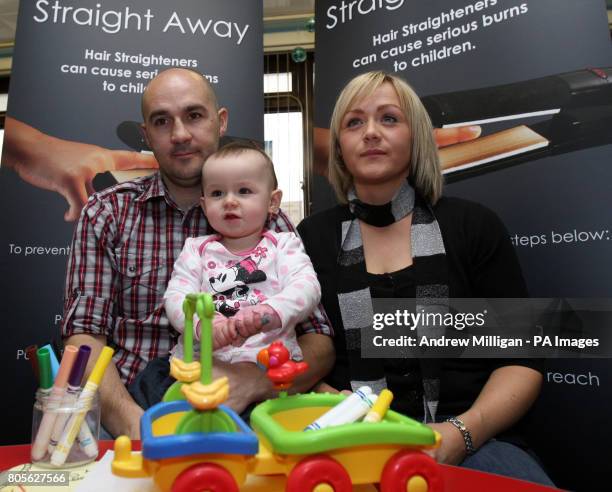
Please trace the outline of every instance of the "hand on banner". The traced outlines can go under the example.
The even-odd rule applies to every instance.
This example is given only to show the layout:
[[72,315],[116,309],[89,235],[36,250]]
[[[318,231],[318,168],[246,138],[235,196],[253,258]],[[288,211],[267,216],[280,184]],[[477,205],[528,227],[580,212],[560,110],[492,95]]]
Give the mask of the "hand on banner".
[[[466,141],[473,140],[479,137],[482,130],[480,126],[473,125],[469,126],[452,128],[434,128],[434,137],[439,148]],[[314,154],[313,163],[314,173],[323,176],[327,176],[328,161],[329,153],[329,129],[315,127],[313,130],[313,137],[314,143],[313,148]]]
[[475,139],[479,137],[482,131],[481,127],[477,125],[468,126],[451,128],[434,128],[434,137],[439,148]]
[[57,192],[67,200],[70,209],[63,215],[66,222],[78,219],[82,208],[93,191],[92,180],[98,173],[115,170],[142,169],[154,169],[159,166],[153,156],[129,151],[112,150],[94,145],[59,139],[45,134],[26,124],[7,116],[5,123],[4,147],[2,164],[12,169],[26,182],[40,188]]

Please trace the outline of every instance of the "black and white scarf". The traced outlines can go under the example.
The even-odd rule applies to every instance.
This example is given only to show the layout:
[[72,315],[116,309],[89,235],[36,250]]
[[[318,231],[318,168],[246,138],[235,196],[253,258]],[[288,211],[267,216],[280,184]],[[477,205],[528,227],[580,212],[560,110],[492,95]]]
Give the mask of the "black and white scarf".
[[[352,390],[364,385],[370,386],[376,394],[387,387],[383,359],[361,358],[361,331],[371,328],[373,321],[373,310],[371,294],[367,279],[363,245],[359,221],[378,227],[391,225],[412,213],[411,244],[416,287],[416,306],[418,311],[428,306],[434,309],[445,309],[448,305],[449,288],[446,256],[440,228],[431,208],[414,190],[406,180],[390,203],[376,206],[360,202],[353,189],[348,193],[349,207],[354,219],[342,222],[341,246],[338,258],[339,272],[338,284],[339,288],[338,298],[345,334]],[[422,358],[419,362],[422,379],[425,422],[435,422],[440,390],[440,359]]]

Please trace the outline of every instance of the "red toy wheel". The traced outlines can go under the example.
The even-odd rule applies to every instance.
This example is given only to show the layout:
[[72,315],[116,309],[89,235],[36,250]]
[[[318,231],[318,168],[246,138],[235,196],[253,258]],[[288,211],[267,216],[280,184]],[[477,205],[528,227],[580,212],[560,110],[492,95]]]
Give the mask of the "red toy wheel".
[[421,452],[415,451],[402,451],[395,454],[386,464],[383,471],[380,484],[382,492],[442,492],[443,488],[442,476],[435,460],[429,456]]
[[216,492],[239,492],[239,488],[231,474],[222,467],[215,464],[208,463],[192,465],[179,474],[175,480],[172,486],[171,492],[201,492],[205,491]]
[[350,476],[343,466],[336,461],[328,457],[322,456],[313,456],[303,460],[294,467],[288,478],[286,488],[286,492],[313,492],[318,485],[328,485],[336,492],[352,492],[352,486]]

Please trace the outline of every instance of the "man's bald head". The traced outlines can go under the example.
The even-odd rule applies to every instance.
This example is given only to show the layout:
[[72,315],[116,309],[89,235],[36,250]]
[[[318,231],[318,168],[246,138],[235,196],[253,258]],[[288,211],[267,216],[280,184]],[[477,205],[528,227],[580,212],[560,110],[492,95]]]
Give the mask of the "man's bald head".
[[143,95],[142,102],[143,122],[141,126],[145,140],[157,159],[162,176],[172,195],[176,199],[186,190],[199,190],[201,171],[204,161],[218,148],[219,138],[224,135],[227,127],[227,109],[218,107],[216,97],[212,88],[208,82],[201,74],[185,69],[169,69],[156,76],[148,85]]
[[178,78],[190,78],[199,84],[201,83],[202,87],[207,94],[210,100],[214,105],[215,110],[219,109],[218,101],[213,88],[209,81],[200,73],[190,69],[184,68],[171,68],[163,71],[151,80],[144,90],[141,101],[141,110],[144,122],[146,121],[148,104],[150,98],[150,94],[172,82]]

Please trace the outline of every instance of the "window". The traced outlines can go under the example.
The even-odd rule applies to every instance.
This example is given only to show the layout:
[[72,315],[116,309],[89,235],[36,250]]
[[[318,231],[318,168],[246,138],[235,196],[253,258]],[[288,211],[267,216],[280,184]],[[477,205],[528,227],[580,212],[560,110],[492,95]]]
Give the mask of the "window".
[[291,53],[265,54],[264,63],[264,83],[265,103],[264,128],[265,148],[274,163],[280,189],[283,191],[282,209],[290,218],[296,226],[309,211],[309,204],[306,200],[308,193],[311,163],[311,150],[312,92],[312,75],[313,55],[309,53],[306,62],[296,63],[291,59]]
[[275,93],[287,93],[292,91],[292,80],[291,73],[283,72],[285,73],[268,73],[264,74],[264,94]]
[[265,114],[264,121],[265,149],[272,159],[279,184],[279,188],[283,191],[283,196],[281,208],[297,226],[304,216],[304,194],[303,190],[304,176],[303,135],[303,117],[302,112],[274,112]]

